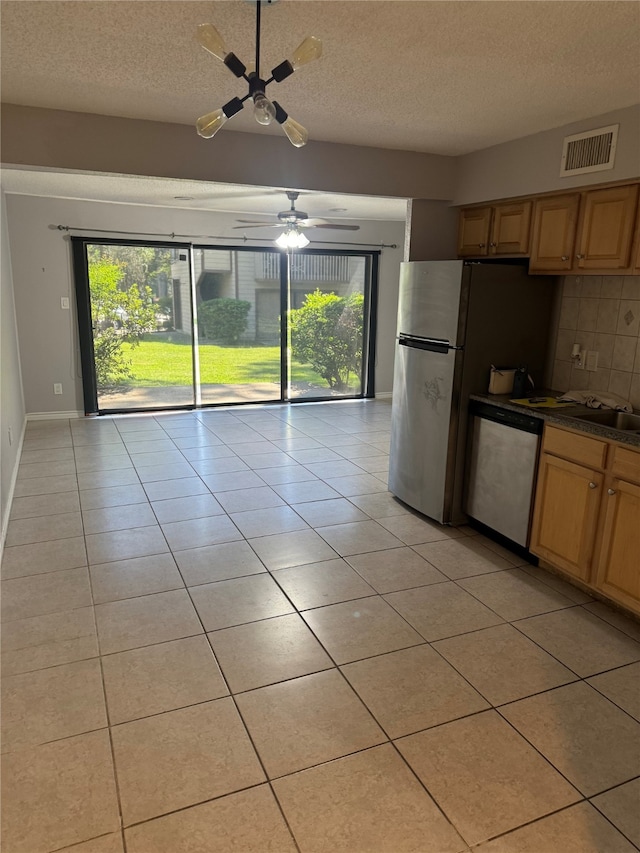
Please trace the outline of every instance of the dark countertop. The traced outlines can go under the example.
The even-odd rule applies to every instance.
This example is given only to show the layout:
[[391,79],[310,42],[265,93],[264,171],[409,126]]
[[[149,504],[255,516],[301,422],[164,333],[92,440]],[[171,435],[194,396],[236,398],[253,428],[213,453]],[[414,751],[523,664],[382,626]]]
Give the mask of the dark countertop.
[[[572,416],[595,410],[581,404],[556,409],[536,408],[515,404],[510,402],[511,395],[495,395],[487,393],[469,395],[470,399],[493,405],[503,409],[530,415],[560,426],[572,428],[593,436],[616,441],[640,448],[640,433],[620,430],[590,422],[576,419]],[[546,390],[536,391],[536,396],[561,396],[561,392]]]

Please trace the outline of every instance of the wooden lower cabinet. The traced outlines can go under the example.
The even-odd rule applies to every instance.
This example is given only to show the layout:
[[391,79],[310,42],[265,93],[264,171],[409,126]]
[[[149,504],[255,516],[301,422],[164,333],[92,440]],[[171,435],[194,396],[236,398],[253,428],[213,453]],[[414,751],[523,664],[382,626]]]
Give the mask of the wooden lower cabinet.
[[640,451],[630,446],[591,437],[577,431],[546,425],[539,468],[530,545],[530,550],[548,564],[573,577],[615,602],[640,615]]
[[608,484],[603,500],[604,524],[596,578],[598,588],[630,607],[635,608],[640,605],[640,486],[620,479],[612,479]]
[[531,541],[531,551],[551,563],[584,581],[589,579],[595,534],[595,528],[599,509],[603,478],[602,474],[567,460],[543,452],[541,459]]

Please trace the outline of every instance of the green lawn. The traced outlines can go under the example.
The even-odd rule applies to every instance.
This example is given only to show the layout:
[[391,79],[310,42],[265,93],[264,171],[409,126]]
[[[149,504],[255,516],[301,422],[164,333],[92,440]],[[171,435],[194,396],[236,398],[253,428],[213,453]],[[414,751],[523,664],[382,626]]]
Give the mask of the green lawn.
[[[200,366],[200,380],[202,384],[240,384],[280,382],[280,347],[225,347],[202,343],[199,348]],[[142,340],[138,346],[124,345],[123,350],[127,358],[131,359],[134,379],[128,384],[145,387],[156,386],[190,385],[192,381],[192,358],[190,343]],[[292,379],[298,382],[307,382],[326,387],[327,383],[309,366],[293,361],[292,366]]]

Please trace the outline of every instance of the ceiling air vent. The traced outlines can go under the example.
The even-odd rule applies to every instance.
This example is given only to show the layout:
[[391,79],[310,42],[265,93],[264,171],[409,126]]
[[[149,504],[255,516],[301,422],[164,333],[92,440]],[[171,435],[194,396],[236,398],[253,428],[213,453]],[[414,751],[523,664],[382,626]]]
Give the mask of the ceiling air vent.
[[584,173],[612,169],[614,164],[617,139],[619,124],[565,137],[561,163],[560,177],[569,176]]

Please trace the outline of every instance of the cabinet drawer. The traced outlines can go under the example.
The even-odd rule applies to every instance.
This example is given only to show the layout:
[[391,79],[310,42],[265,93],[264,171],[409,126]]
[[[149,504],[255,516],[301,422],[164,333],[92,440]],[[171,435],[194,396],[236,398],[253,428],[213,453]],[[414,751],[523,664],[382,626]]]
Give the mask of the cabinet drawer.
[[543,448],[545,452],[595,468],[604,468],[606,460],[607,442],[551,426],[547,426],[544,433]]
[[615,477],[619,477],[632,482],[640,483],[640,451],[629,448],[618,446],[613,447],[613,455],[612,472]]

